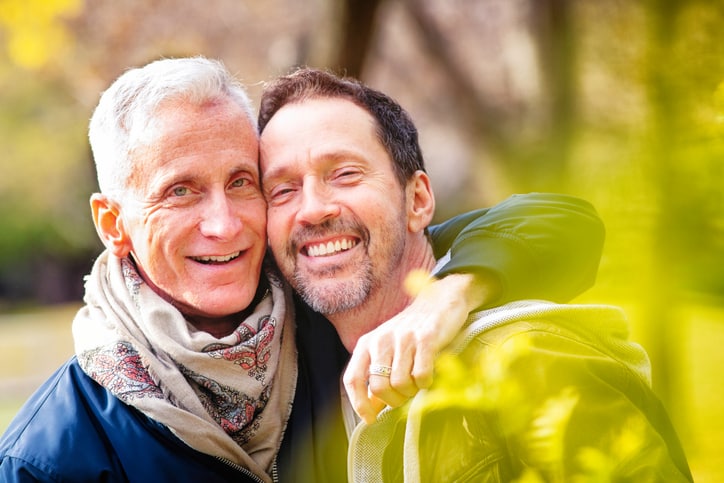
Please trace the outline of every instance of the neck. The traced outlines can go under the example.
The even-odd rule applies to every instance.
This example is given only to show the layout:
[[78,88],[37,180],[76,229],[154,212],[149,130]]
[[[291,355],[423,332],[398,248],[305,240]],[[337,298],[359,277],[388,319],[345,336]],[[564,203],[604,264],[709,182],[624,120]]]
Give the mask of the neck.
[[195,315],[183,314],[185,319],[198,330],[208,333],[218,339],[228,336],[236,330],[242,321],[246,319],[254,310],[264,297],[269,287],[265,277],[261,279],[254,298],[247,308],[243,311],[228,315],[219,317],[208,317]]
[[212,318],[196,316],[185,316],[186,320],[198,330],[201,331],[206,332],[218,339],[225,337],[234,332],[239,325],[240,321],[244,319],[244,312],[240,313],[218,318]]
[[326,314],[327,319],[334,325],[346,349],[351,353],[360,337],[376,328],[383,323],[396,315],[408,306],[414,299],[403,289],[406,278],[411,271],[420,269],[431,272],[436,263],[431,246],[426,242],[416,253],[408,253],[403,257],[403,261],[390,276],[386,278],[380,286],[374,288],[363,304],[349,311],[332,314]]

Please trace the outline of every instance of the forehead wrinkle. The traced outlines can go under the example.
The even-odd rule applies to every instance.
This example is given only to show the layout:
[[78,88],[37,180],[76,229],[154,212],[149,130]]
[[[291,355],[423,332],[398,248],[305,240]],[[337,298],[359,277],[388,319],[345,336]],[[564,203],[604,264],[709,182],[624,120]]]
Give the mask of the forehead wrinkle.
[[[384,152],[384,147],[380,141],[376,128],[377,124],[369,112],[348,99],[321,97],[314,97],[284,105],[269,121],[260,138],[261,153],[267,155],[261,157],[262,179],[277,179],[289,176],[288,172],[305,161],[316,164],[320,162],[336,162],[346,159],[351,159],[364,162],[369,161],[368,142],[376,143]],[[298,130],[304,132],[313,127],[298,119],[311,110],[314,130],[329,129],[331,133],[326,140],[317,141],[313,144],[299,142]],[[315,116],[317,103],[330,104],[335,108],[326,116]],[[348,126],[347,134],[352,133],[351,137],[340,140],[336,138],[340,124]],[[272,162],[278,156],[284,156],[295,161],[292,163]],[[338,115],[340,110],[345,110],[350,107],[353,109],[353,117]],[[304,154],[298,154],[303,148]],[[296,147],[300,143],[302,147]]]

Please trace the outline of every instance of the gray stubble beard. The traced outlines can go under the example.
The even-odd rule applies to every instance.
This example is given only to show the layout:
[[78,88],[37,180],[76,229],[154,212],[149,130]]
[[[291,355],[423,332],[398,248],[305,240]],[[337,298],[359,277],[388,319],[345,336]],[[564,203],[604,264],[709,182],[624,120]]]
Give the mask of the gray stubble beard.
[[366,259],[358,271],[361,275],[346,283],[334,283],[334,269],[328,270],[324,273],[314,274],[326,278],[321,281],[301,273],[296,267],[290,281],[295,290],[299,293],[305,302],[315,311],[324,315],[330,315],[355,309],[365,301],[374,287],[375,283],[370,260]]

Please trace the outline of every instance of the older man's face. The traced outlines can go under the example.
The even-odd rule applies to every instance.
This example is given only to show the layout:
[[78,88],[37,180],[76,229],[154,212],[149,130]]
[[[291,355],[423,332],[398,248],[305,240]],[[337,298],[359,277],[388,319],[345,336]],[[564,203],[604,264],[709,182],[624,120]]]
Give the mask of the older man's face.
[[163,297],[190,316],[221,317],[241,311],[249,305],[256,291],[266,244],[266,205],[260,189],[258,170],[258,143],[253,126],[238,105],[228,102],[198,107],[180,103],[164,106],[161,112],[163,122],[155,127],[150,145],[133,153],[137,168],[131,180],[136,192],[121,208],[124,228],[132,241],[132,253],[145,280]]

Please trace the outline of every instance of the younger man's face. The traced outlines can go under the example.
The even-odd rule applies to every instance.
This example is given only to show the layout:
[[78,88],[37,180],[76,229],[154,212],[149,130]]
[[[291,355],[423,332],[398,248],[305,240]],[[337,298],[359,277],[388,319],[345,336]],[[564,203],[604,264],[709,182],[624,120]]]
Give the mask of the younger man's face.
[[338,98],[314,98],[286,105],[277,111],[266,126],[260,140],[260,161],[263,189],[268,205],[268,236],[271,249],[283,274],[314,309],[326,315],[355,308],[390,278],[403,255],[407,228],[404,192],[393,172],[391,159],[376,135],[374,119],[369,113],[349,100]]

